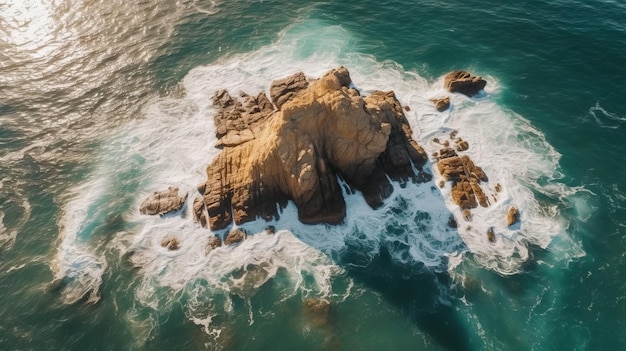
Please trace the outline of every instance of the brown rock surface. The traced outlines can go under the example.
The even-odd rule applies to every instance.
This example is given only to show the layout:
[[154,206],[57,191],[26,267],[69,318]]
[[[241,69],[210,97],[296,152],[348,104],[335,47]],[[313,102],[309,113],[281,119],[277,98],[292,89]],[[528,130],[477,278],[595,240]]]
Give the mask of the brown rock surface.
[[446,110],[450,107],[450,98],[448,97],[444,97],[442,98],[438,98],[430,99],[434,104],[436,108],[439,112],[442,112]]
[[161,246],[171,251],[174,250],[178,250],[179,248],[179,241],[175,238],[166,238],[161,242]]
[[489,200],[480,186],[480,182],[487,182],[488,178],[482,169],[474,164],[472,160],[466,155],[459,156],[456,151],[448,147],[444,147],[439,152],[437,167],[439,172],[446,181],[451,181],[452,185],[451,196],[453,200],[461,209],[466,210],[479,206],[486,207],[490,205]]
[[140,204],[140,213],[150,215],[163,215],[163,214],[176,211],[182,208],[187,199],[188,194],[186,193],[183,195],[179,196],[179,187],[169,187],[167,191],[155,192]]
[[243,230],[239,229],[233,229],[228,232],[228,233],[225,239],[224,240],[224,244],[228,246],[229,245],[241,242],[241,241],[245,240],[246,236],[246,234]]
[[253,139],[264,129],[266,119],[275,109],[264,93],[260,93],[255,97],[242,93],[240,94],[239,98],[234,98],[225,90],[220,90],[215,92],[212,98],[213,105],[217,110],[214,120],[216,128],[216,135],[218,139],[217,147],[230,146],[235,146],[244,143]]
[[507,215],[507,226],[511,226],[519,221],[519,212],[516,207],[512,207],[508,210]]
[[444,88],[451,92],[457,92],[461,93],[470,97],[475,95],[486,86],[486,81],[480,77],[476,77],[465,71],[457,70],[458,71],[453,71],[447,74],[444,79]]
[[270,95],[279,111],[285,103],[295,97],[299,91],[307,88],[309,84],[303,72],[299,72],[291,76],[271,82]]
[[309,319],[314,327],[318,327],[325,326],[329,324],[330,302],[325,299],[311,298],[307,298],[304,304],[305,314]]
[[222,242],[220,238],[218,236],[212,235],[209,239],[205,252],[207,253],[221,246],[222,246]]
[[[284,208],[289,200],[293,200],[298,209],[299,219],[305,223],[340,223],[345,215],[345,204],[337,178],[338,175],[351,186],[361,191],[371,207],[378,207],[393,190],[386,175],[397,181],[424,181],[430,177],[420,169],[427,159],[424,151],[411,137],[412,132],[401,106],[393,92],[376,92],[362,98],[355,89],[349,88],[351,82],[348,70],[342,66],[325,74],[322,78],[308,83],[301,74],[274,82],[271,95],[280,110],[272,112],[263,119],[263,126],[248,139],[240,138],[240,144],[222,143],[224,149],[207,168],[207,180],[203,197],[212,230],[222,229],[234,222],[238,224],[260,217],[265,219],[278,218],[277,205]],[[228,137],[231,128],[240,124],[227,122],[226,129],[217,134]],[[222,92],[220,100],[230,101]],[[230,121],[232,117],[221,117]],[[419,171],[415,174],[413,166]]]

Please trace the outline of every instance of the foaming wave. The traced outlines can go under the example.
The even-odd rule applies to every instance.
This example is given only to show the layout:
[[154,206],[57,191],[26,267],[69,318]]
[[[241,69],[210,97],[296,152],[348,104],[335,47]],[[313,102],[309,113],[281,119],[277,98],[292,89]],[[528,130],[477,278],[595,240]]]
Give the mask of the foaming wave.
[[[155,312],[138,319],[135,314],[131,324],[137,324],[144,335],[146,326],[154,326],[156,317],[183,301],[188,319],[202,328],[215,348],[219,350],[226,337],[221,334],[234,326],[228,320],[244,312],[233,299],[244,302],[247,313],[247,323],[252,326],[257,318],[265,318],[262,311],[252,309],[252,299],[262,288],[271,289],[277,303],[297,296],[324,297],[331,298],[337,291],[331,291],[332,279],[343,272],[341,268],[334,264],[326,255],[302,242],[289,231],[281,230],[273,234],[262,232],[250,236],[238,245],[224,246],[207,251],[208,239],[212,234],[180,217],[171,217],[144,227],[141,232],[124,234],[118,240],[128,240],[123,236],[132,236],[132,241],[125,253],[132,264],[140,267],[141,277],[134,292],[137,305]],[[175,236],[180,242],[180,250],[170,251],[160,245],[162,239]],[[271,286],[266,287],[270,280]]]
[[61,240],[55,260],[52,267],[54,274],[54,280],[50,284],[50,288],[59,289],[64,303],[74,303],[81,300],[91,303],[99,302],[100,296],[99,290],[102,282],[102,276],[107,266],[106,261],[102,255],[97,255],[90,241],[94,229],[100,225],[106,216],[103,212],[103,205],[106,201],[107,186],[103,178],[93,183],[87,183],[75,190],[82,196],[76,194],[66,208],[60,224],[61,230]]

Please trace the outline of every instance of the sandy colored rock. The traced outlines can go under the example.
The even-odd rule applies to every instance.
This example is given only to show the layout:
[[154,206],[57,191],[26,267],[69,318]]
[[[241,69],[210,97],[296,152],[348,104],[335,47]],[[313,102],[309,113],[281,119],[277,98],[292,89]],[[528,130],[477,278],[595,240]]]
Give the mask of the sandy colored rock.
[[507,226],[509,226],[509,227],[515,224],[519,221],[519,212],[516,207],[510,207],[507,213],[507,217],[506,222],[507,220]]
[[224,240],[224,244],[228,246],[233,244],[238,243],[246,239],[246,232],[240,229],[233,229],[228,232],[228,233],[225,239]]
[[[254,139],[261,133],[265,126],[265,122],[269,115],[274,111],[274,107],[268,99],[265,93],[260,93],[255,97],[242,93],[236,98],[231,97],[227,90],[219,90],[212,96],[212,101],[214,106],[217,110],[214,120],[216,127],[216,135],[218,139],[217,147],[232,146],[236,146]],[[203,192],[200,186],[198,190]]]
[[466,141],[462,140],[458,140],[457,142],[456,140],[456,150],[460,152],[465,151],[469,149],[469,143]]
[[458,225],[454,217],[454,216],[451,215],[449,218],[448,222],[448,226],[451,228],[455,229],[459,226]]
[[469,209],[465,209],[462,211],[462,215],[465,221],[471,221],[471,213]]
[[161,246],[171,251],[180,249],[179,248],[179,241],[175,238],[166,238],[161,242]]
[[222,241],[218,236],[212,235],[209,239],[208,243],[207,244],[206,250],[205,250],[207,254],[211,251],[221,246],[222,246]]
[[303,72],[299,72],[291,76],[271,82],[270,95],[272,100],[278,109],[279,111],[285,103],[295,97],[299,91],[307,88],[309,84]]
[[434,104],[436,108],[439,112],[442,112],[446,110],[450,107],[450,98],[448,97],[444,97],[442,98],[438,98],[430,99]]
[[[452,182],[451,196],[454,202],[463,210],[468,210],[478,206],[487,207],[490,205],[489,199],[481,187],[479,183],[488,181],[486,174],[480,167],[476,166],[472,160],[466,155],[459,156],[456,151],[446,145],[447,140],[440,144],[445,146],[440,150],[437,165],[437,169],[444,179]],[[459,138],[456,140],[457,148],[463,140]],[[453,131],[454,135],[450,136],[457,136]]]
[[[374,208],[381,205],[384,198],[389,196],[393,189],[386,176],[394,180],[421,182],[431,178],[421,170],[426,158],[424,150],[411,138],[412,132],[401,105],[393,92],[376,91],[363,98],[352,86],[348,70],[342,67],[327,72],[321,79],[308,82],[301,75],[274,82],[271,97],[280,109],[269,114],[254,137],[239,144],[223,143],[224,149],[207,168],[207,178],[203,199],[211,230],[222,229],[234,222],[239,224],[259,218],[278,219],[278,208],[286,206],[288,200],[292,200],[298,209],[299,219],[304,223],[340,223],[345,215],[345,202],[337,178],[338,174],[351,187],[361,191],[368,204]],[[231,128],[240,125],[232,122],[217,135],[228,136]],[[230,101],[225,93],[220,93],[218,100]],[[223,117],[230,121],[232,117]]]
[[202,228],[207,226],[207,221],[205,207],[203,200],[204,199],[200,197],[196,197],[195,199],[194,197],[193,207],[194,221],[201,224]]
[[453,71],[447,74],[444,79],[444,88],[451,92],[456,92],[461,93],[467,96],[471,97],[475,95],[486,86],[486,81],[480,77],[474,76],[467,72],[460,70],[456,70],[458,71]]
[[179,187],[169,187],[167,191],[155,192],[140,204],[140,213],[150,215],[161,215],[180,210],[184,205],[187,199],[188,194],[179,195]]

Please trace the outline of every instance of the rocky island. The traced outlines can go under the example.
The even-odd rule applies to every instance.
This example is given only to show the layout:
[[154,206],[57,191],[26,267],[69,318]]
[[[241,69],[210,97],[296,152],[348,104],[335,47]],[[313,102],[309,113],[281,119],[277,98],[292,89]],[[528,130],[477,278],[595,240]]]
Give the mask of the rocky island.
[[[342,192],[359,190],[372,208],[378,207],[394,190],[389,180],[402,183],[431,181],[432,176],[422,170],[428,159],[423,148],[412,138],[412,131],[400,103],[393,92],[375,91],[363,97],[353,83],[346,67],[339,67],[328,72],[318,79],[309,79],[301,72],[272,83],[269,97],[263,92],[253,95],[245,93],[233,96],[226,90],[216,91],[211,99],[217,111],[214,118],[218,148],[223,149],[207,168],[207,180],[198,186],[199,195],[193,201],[194,219],[203,226],[218,230],[261,218],[269,220],[278,218],[280,210],[291,200],[296,205],[300,222],[311,224],[322,223],[341,224],[347,210]],[[477,206],[489,207],[489,200],[478,184],[488,180],[487,175],[466,156],[457,154],[468,149],[470,144],[456,136],[456,131],[450,134],[450,140],[436,141],[442,145],[440,151],[432,155],[443,181],[450,181],[453,185],[452,199],[464,212],[465,219],[469,220],[469,210]],[[177,195],[178,188],[171,188],[166,192],[153,194],[141,207],[141,212],[147,214],[164,214],[171,205],[172,211],[179,210],[187,195]],[[473,96],[485,87],[485,81],[464,71],[454,71],[446,75],[444,85],[448,91]],[[432,100],[439,112],[449,108],[449,96]]]

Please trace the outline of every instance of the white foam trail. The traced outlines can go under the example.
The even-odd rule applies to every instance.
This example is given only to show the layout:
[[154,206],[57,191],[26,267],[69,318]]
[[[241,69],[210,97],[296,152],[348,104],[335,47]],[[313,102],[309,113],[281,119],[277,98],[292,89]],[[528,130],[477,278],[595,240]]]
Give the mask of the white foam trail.
[[589,108],[589,115],[600,127],[610,129],[616,129],[620,127],[626,120],[626,116],[620,116],[614,113],[610,112],[606,110],[597,102],[595,105]]
[[60,225],[61,229],[61,243],[58,248],[58,252],[52,265],[54,276],[53,286],[60,286],[63,302],[69,304],[85,298],[86,302],[95,303],[100,299],[99,289],[102,282],[102,276],[107,266],[104,256],[96,254],[90,243],[90,236],[98,222],[106,217],[102,210],[106,201],[103,196],[108,192],[106,178],[101,178],[93,183],[87,183],[77,189],[77,193],[65,208]]

